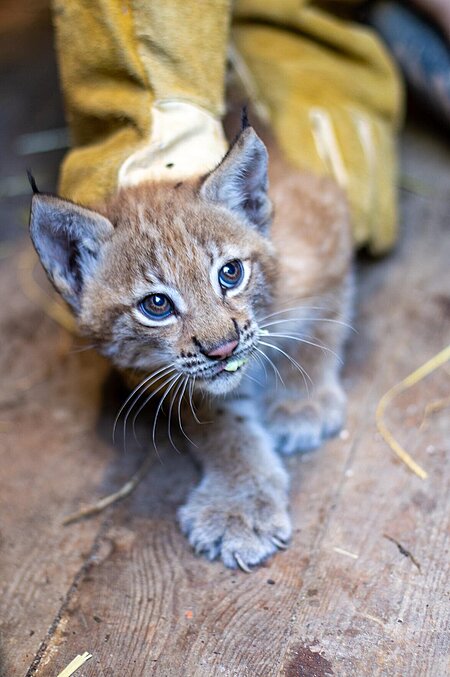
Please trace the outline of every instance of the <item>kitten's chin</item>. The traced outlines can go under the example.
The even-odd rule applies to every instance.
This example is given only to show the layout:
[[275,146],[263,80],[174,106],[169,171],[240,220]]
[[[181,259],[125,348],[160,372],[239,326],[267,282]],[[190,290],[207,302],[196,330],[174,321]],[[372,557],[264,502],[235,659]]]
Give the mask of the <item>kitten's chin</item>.
[[223,371],[211,378],[199,380],[196,381],[196,388],[201,391],[214,395],[222,395],[230,393],[240,384],[243,373],[243,369],[239,369],[233,372]]

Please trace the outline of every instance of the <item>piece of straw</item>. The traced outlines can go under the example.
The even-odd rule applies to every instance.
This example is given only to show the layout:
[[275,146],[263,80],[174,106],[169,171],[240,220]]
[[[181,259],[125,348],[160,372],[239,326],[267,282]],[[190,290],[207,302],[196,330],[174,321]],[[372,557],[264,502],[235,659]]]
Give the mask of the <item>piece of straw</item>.
[[92,654],[87,651],[81,655],[77,655],[63,670],[57,677],[70,677],[83,665],[91,658],[92,658]]
[[384,415],[387,407],[398,394],[406,390],[416,384],[437,369],[446,363],[450,358],[450,345],[449,345],[417,369],[399,383],[394,386],[383,395],[378,404],[376,411],[376,422],[379,432],[395,454],[405,463],[410,470],[423,480],[427,478],[428,474],[408,453],[397,441],[384,423]]
[[63,521],[63,525],[67,525],[77,521],[83,518],[89,517],[98,513],[104,510],[111,505],[116,502],[123,499],[132,493],[145,476],[154,458],[150,453],[148,455],[141,466],[131,478],[117,491],[102,498],[96,503],[81,509],[79,511],[68,516]]

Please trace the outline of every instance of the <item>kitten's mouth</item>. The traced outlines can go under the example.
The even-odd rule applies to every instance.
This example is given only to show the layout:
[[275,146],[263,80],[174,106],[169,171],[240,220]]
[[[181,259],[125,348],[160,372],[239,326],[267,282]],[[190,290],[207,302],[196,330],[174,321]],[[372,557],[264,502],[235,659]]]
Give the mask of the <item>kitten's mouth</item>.
[[243,350],[239,353],[219,362],[209,365],[196,375],[196,383],[198,383],[200,389],[215,394],[225,394],[236,388],[240,382],[246,367],[252,355],[252,348],[248,348]]
[[219,363],[199,377],[203,380],[209,381],[221,378],[232,378],[237,372],[241,371],[242,367],[248,362],[248,356],[235,356],[225,361]]
[[247,362],[249,358],[242,357],[244,358],[237,358],[228,360],[224,365],[221,365],[221,368],[217,370],[216,374],[213,376],[225,375],[224,372],[229,374],[233,374],[240,370]]

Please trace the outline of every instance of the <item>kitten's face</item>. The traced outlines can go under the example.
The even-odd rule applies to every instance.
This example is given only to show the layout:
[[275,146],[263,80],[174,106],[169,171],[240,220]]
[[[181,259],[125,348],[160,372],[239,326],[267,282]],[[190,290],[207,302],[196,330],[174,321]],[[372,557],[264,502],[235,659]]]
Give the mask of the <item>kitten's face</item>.
[[158,186],[150,190],[144,187],[129,189],[115,200],[108,212],[115,226],[114,232],[102,250],[96,274],[85,286],[79,317],[83,329],[95,338],[107,355],[118,365],[148,372],[165,365],[173,365],[175,373],[195,377],[197,384],[213,393],[223,393],[234,387],[241,379],[242,369],[227,372],[226,367],[237,359],[251,357],[258,337],[257,314],[268,300],[273,281],[274,269],[270,242],[255,229],[243,224],[230,213],[200,197],[192,186]]
[[[215,394],[226,393],[239,383],[259,338],[257,318],[269,301],[275,274],[274,256],[267,233],[271,210],[267,197],[266,155],[263,146],[252,130],[245,130],[221,165],[204,181],[179,184],[149,184],[123,190],[103,209],[104,216],[53,198],[36,196],[32,220],[33,240],[53,283],[75,310],[82,329],[116,365],[149,373],[167,366],[160,374],[166,378],[190,377],[197,386]],[[56,219],[56,225],[49,225],[49,215]]]

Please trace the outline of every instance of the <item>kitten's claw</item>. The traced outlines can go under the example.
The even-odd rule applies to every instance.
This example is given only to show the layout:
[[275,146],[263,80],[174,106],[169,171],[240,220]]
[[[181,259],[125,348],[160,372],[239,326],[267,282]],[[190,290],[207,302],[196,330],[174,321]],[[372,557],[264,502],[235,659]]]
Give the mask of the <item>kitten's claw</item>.
[[238,553],[234,552],[236,553],[233,553],[234,559],[235,559],[238,566],[243,572],[247,573],[251,573],[252,571],[244,562]]
[[288,548],[288,547],[287,543],[286,543],[280,539],[274,536],[272,536],[271,539],[272,542],[280,549],[284,550]]

